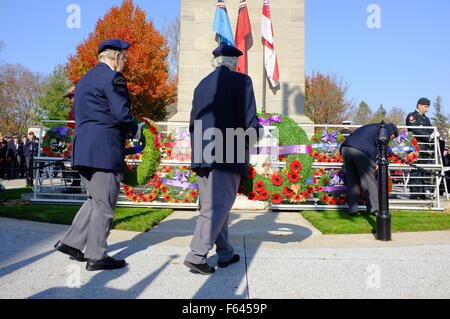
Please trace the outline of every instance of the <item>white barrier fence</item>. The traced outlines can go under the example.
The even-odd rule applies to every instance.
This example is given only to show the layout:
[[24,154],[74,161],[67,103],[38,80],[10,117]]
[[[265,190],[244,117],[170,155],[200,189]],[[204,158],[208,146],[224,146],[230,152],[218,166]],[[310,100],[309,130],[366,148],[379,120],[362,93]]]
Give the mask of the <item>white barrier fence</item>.
[[[431,147],[427,160],[423,159],[423,163],[416,165],[426,170],[425,177],[413,177],[416,181],[415,187],[423,185],[426,189],[425,193],[411,192],[411,167],[403,164],[390,164],[389,169],[392,180],[392,190],[389,201],[391,209],[424,209],[441,210],[441,206],[439,190],[439,185],[443,182],[442,177],[445,171],[443,166],[437,136],[428,143]],[[70,160],[62,158],[43,156],[41,149],[42,138],[39,142],[39,155],[34,159],[36,167],[42,167],[35,170],[35,183],[33,201],[38,202],[65,204],[82,204],[86,198],[86,192],[83,184],[74,182],[81,179],[71,167]],[[294,203],[270,204],[270,208],[274,210],[313,210],[336,209],[346,209],[347,205],[321,205],[316,195],[301,203]],[[118,206],[124,206],[165,207],[187,209],[197,209],[198,201],[187,203],[167,203],[162,197],[150,202],[136,202],[130,201],[122,190],[119,195]],[[184,143],[180,149],[172,148],[172,152],[179,156],[168,157],[165,147],[163,147],[160,168],[171,168],[175,169],[190,166],[189,147]],[[158,122],[159,130],[162,134],[175,135],[186,141],[186,131],[188,127],[188,122]],[[354,125],[325,125],[303,124],[299,126],[310,132],[326,129],[341,130],[345,128],[353,130],[360,126]],[[342,163],[320,163],[314,162],[312,167],[313,171],[322,168],[326,170],[342,168]],[[71,121],[41,121],[41,132],[46,122],[64,126]],[[416,195],[425,195],[427,199],[417,200],[410,199]],[[135,193],[145,191],[146,186],[135,187]],[[271,163],[281,168],[285,166],[283,162]],[[399,130],[410,128],[424,128],[422,127],[414,127],[398,126]],[[55,151],[61,145],[50,145]],[[419,179],[423,181],[420,185],[416,185]],[[133,160],[133,164],[139,164],[139,161]],[[437,132],[435,127],[429,128]],[[445,187],[446,194],[448,200],[448,193]],[[359,208],[364,211],[365,206]]]

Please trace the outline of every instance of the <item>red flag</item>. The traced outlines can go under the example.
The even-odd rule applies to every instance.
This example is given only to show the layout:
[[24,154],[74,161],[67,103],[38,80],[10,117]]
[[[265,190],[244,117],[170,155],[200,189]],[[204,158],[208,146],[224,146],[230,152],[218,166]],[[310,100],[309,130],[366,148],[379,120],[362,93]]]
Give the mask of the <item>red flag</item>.
[[270,7],[269,0],[263,0],[263,11],[261,28],[262,35],[264,42],[265,65],[266,71],[268,77],[272,87],[275,88],[279,86],[279,80],[280,78],[278,65],[278,61],[275,49],[273,28],[271,18]]
[[247,61],[247,51],[253,46],[253,41],[251,27],[246,0],[241,0],[238,16],[235,38],[236,47],[244,54],[239,57],[239,62],[238,66],[237,71],[244,74],[248,74]]

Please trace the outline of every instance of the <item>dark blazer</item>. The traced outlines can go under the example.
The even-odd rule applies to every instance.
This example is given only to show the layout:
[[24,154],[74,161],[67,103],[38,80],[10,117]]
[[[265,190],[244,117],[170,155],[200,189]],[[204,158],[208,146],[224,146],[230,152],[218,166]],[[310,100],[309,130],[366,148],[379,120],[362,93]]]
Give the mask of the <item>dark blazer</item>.
[[[407,126],[422,126],[427,127],[432,126],[430,119],[416,110],[413,112],[408,114],[406,118],[405,122]],[[416,136],[416,139],[420,142],[425,143],[429,143],[429,136],[433,133],[433,129],[425,129],[415,128],[413,129],[411,128],[407,130],[411,132],[415,135],[424,135],[422,136]],[[424,144],[420,144],[419,146],[421,150],[427,150],[432,149],[432,146]]]
[[[379,150],[378,149],[378,142],[380,131],[380,123],[374,123],[362,126],[357,129],[349,136],[345,140],[343,144],[342,142],[341,148],[344,146],[352,147],[361,151],[365,153],[368,157],[374,161],[376,161]],[[386,124],[386,134],[389,139],[394,132],[393,124]]]
[[[226,131],[227,128],[235,129],[238,128],[245,130],[249,128],[254,128],[257,134],[256,137],[259,138],[259,129],[263,127],[259,124],[256,112],[256,106],[252,82],[249,76],[239,73],[231,71],[226,67],[222,66],[217,68],[211,73],[203,79],[195,89],[190,119],[191,148],[192,146],[191,168],[194,170],[201,167],[206,168],[215,168],[238,173],[246,176],[249,157],[248,152],[248,144],[243,148],[239,148],[234,138],[234,157],[227,162],[227,150],[226,146],[228,141]],[[194,121],[201,123],[201,137],[207,129],[214,128],[218,129],[222,133],[223,139],[222,147],[217,142],[216,146],[215,155],[218,155],[218,149],[222,150],[223,157],[221,162],[216,157],[214,161],[203,158],[203,151],[212,141],[201,138],[201,142],[195,143],[195,136],[194,131],[195,125]],[[244,153],[245,161],[238,162],[238,155]]]
[[36,140],[33,142],[29,139],[27,138],[23,148],[24,156],[26,157],[37,156],[38,152],[38,139],[34,139]]
[[5,141],[1,141],[3,142],[0,142],[0,160],[6,160],[7,150],[7,143]]
[[124,146],[126,138],[133,138],[137,131],[137,124],[130,111],[131,105],[125,78],[121,73],[113,71],[106,63],[99,63],[80,79],[76,86],[74,98],[74,117],[76,124],[73,141],[72,166],[77,167],[81,166],[116,171],[123,171],[125,151]]
[[19,142],[18,143],[18,147],[16,147],[14,141],[10,141],[8,142],[7,151],[7,157],[13,159],[11,160],[15,160],[19,157],[23,156],[23,143]]

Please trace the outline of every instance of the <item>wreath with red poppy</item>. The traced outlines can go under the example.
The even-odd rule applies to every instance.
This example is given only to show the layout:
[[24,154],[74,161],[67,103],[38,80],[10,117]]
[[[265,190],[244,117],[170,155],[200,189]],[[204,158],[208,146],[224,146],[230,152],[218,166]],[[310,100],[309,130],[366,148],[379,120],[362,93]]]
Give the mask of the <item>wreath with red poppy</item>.
[[[398,137],[394,139],[389,142],[388,146],[391,151],[388,155],[388,159],[390,163],[395,164],[411,164],[417,161],[419,157],[419,153],[420,149],[417,140],[410,131],[408,133],[406,129],[400,132]],[[392,153],[398,156],[397,157],[392,155]]]
[[345,138],[339,131],[330,129],[326,129],[317,133],[311,138],[311,142],[313,150],[313,154],[314,162],[325,163],[343,163],[342,156],[339,152],[340,143],[341,145],[345,140]]
[[141,162],[138,166],[132,164],[134,163],[128,161],[124,173],[124,184],[131,186],[137,186],[145,184],[152,179],[160,163],[161,151],[162,146],[156,123],[146,118],[140,118],[145,124],[142,128],[142,132],[140,142],[142,145],[142,150],[139,155]]
[[[285,201],[292,201],[294,195],[304,194],[309,193],[306,181],[312,178],[312,172],[311,168],[312,164],[311,149],[309,145],[309,140],[304,130],[298,126],[296,122],[287,117],[281,116],[281,122],[271,122],[270,125],[275,126],[279,131],[279,146],[298,145],[307,145],[308,154],[284,154],[279,156],[279,160],[285,160],[281,163],[282,167],[277,172],[266,174],[258,174],[251,164],[248,168],[248,177],[241,180],[238,193],[245,195],[251,200],[260,201],[269,201],[274,204],[279,204]],[[258,114],[259,118],[269,119],[275,114]],[[305,196],[302,200],[306,200]],[[300,200],[297,196],[296,199]]]
[[[135,188],[125,184],[123,187],[123,191],[128,200],[139,203],[142,202],[148,202],[159,201],[169,203],[196,203],[198,196],[198,189],[188,187],[182,188],[174,186],[169,182],[174,180],[176,169],[169,169],[165,168],[158,171],[158,173],[154,175],[152,180],[145,185]],[[182,173],[189,172],[190,175],[186,184],[190,184],[190,186],[196,186],[196,177],[194,172],[190,171],[189,167],[183,166],[178,171]]]
[[[62,158],[60,157],[68,158],[71,156],[72,146],[72,136],[74,133],[72,129],[67,126],[62,127],[54,127],[48,130],[45,135],[43,139],[41,151],[48,157],[55,157]],[[55,145],[59,145],[56,148]]]

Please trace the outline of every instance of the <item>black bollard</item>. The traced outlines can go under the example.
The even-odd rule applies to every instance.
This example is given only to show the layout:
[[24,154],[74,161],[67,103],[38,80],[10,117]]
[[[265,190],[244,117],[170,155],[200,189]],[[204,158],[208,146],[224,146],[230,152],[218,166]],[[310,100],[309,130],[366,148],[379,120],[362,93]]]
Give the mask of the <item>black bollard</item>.
[[383,120],[380,125],[379,146],[379,158],[378,162],[379,172],[378,180],[379,202],[379,211],[377,215],[376,222],[376,239],[383,241],[391,241],[391,216],[389,212],[388,191],[388,167],[389,163],[387,157],[387,150],[389,138],[386,134],[385,124]]

